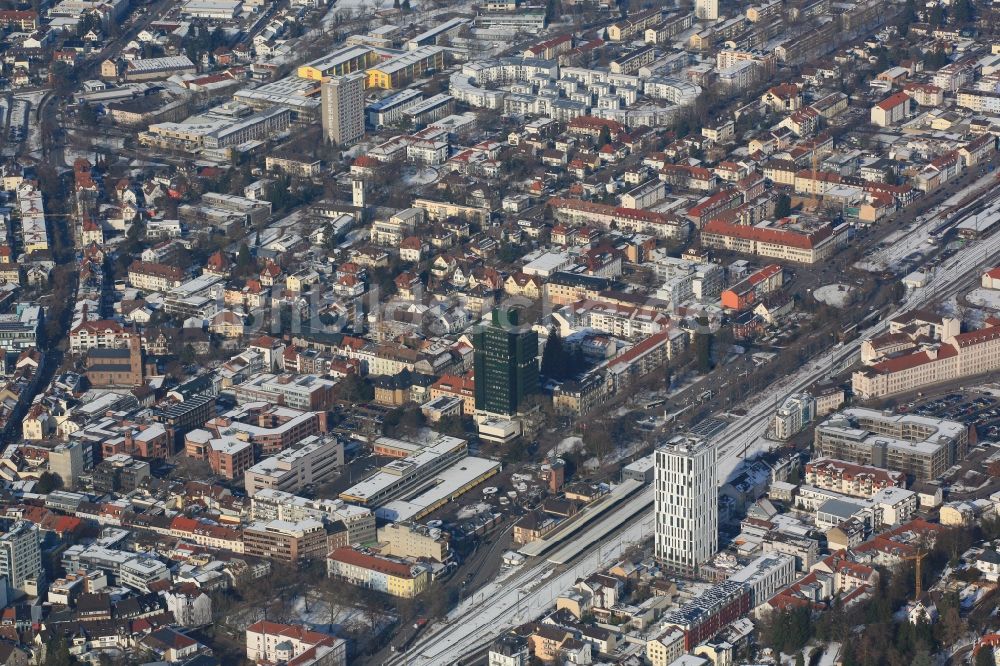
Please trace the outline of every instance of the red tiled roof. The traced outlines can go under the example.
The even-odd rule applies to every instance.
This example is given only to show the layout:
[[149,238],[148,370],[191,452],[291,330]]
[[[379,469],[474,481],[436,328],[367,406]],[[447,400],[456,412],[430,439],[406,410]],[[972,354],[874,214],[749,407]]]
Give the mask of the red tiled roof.
[[904,92],[898,92],[877,103],[876,106],[884,110],[889,110],[909,101],[910,97]]
[[296,639],[302,642],[314,645],[332,645],[335,639],[331,636],[317,632],[309,630],[302,626],[282,624],[270,621],[264,620],[255,623],[247,627],[247,632],[260,633],[264,634],[282,636]]
[[832,235],[832,227],[828,224],[810,233],[801,233],[790,230],[770,227],[765,228],[731,224],[716,220],[711,220],[703,227],[702,233],[715,234],[804,249],[811,249]]
[[771,88],[766,92],[776,97],[784,99],[797,96],[800,92],[798,86],[794,84],[782,84]]
[[548,40],[547,40],[526,49],[534,53],[541,53],[550,48],[573,40],[571,35],[561,35]]
[[170,529],[173,530],[193,533],[200,525],[199,521],[183,516],[176,516],[171,522]]
[[900,558],[914,554],[917,549],[912,545],[891,540],[880,535],[853,548],[853,552],[857,554],[863,554],[873,551],[877,551]]
[[232,80],[232,76],[225,74],[216,74],[204,76],[187,82],[192,85],[206,85],[217,82],[228,80]]
[[870,181],[866,181],[865,187],[865,191],[878,192],[886,192],[895,195],[904,195],[912,191],[912,186],[908,184],[898,185],[891,185],[886,183],[882,183]]
[[709,169],[702,167],[678,164],[665,164],[660,170],[661,173],[679,172],[686,173],[689,178],[704,180],[712,180],[713,174]]
[[184,276],[183,270],[177,267],[153,262],[147,262],[136,260],[129,267],[129,273],[133,272],[138,274],[151,275],[176,280],[182,280]]
[[993,326],[954,336],[954,341],[957,346],[961,348],[983,343],[992,340],[1000,339],[1000,326]]
[[364,339],[351,336],[343,336],[341,343],[343,347],[357,350],[363,348],[367,342]]
[[80,519],[72,516],[59,516],[53,515],[44,520],[42,524],[43,528],[59,534],[63,534],[77,531],[83,523]]
[[923,365],[933,360],[926,350],[900,356],[882,361],[873,365],[872,370],[881,373],[892,373],[899,372]]
[[650,211],[600,204],[573,199],[555,197],[549,200],[547,204],[555,208],[563,208],[600,215],[612,216],[635,220],[641,220],[653,223],[665,224],[671,221],[670,216]]
[[687,212],[689,216],[696,217],[700,217],[706,211],[710,209],[720,202],[739,198],[742,199],[742,194],[738,191],[734,189],[726,189],[713,194],[703,201],[691,207]]
[[820,112],[811,107],[805,107],[791,114],[792,121],[801,122],[805,120],[819,118]]
[[761,269],[748,277],[747,279],[751,284],[755,285],[766,280],[775,275],[781,273],[782,267],[775,264],[771,264]]
[[217,251],[211,255],[206,262],[207,266],[214,268],[225,268],[229,263],[228,259],[221,251]]
[[995,145],[997,139],[990,133],[985,133],[964,146],[964,149],[968,151],[974,151],[991,143]]
[[351,565],[383,573],[399,578],[413,578],[414,576],[410,565],[359,551],[349,547],[339,547],[329,554],[329,559]]
[[806,169],[808,170],[801,170],[796,173],[796,178],[811,179],[817,181],[839,183],[844,179],[839,173],[820,171],[815,171]]
[[28,20],[37,19],[38,15],[37,12],[29,10],[0,10],[0,22]]
[[630,349],[612,360],[611,365],[620,365],[630,363],[656,347],[666,342],[669,336],[668,332],[662,332],[650,336],[635,345]]
[[939,168],[958,161],[959,157],[958,152],[954,150],[946,153],[931,161],[929,165]]
[[568,127],[573,128],[587,129],[607,127],[612,133],[616,132],[620,132],[624,130],[624,126],[620,123],[616,121],[592,116],[581,116],[572,120],[568,123]]
[[917,518],[913,520],[887,532],[883,532],[881,536],[891,538],[908,533],[931,534],[936,534],[946,528],[939,524],[929,522],[921,518]]
[[71,335],[85,330],[90,333],[97,333],[109,331],[115,333],[121,333],[125,332],[124,327],[119,323],[113,320],[96,320],[83,322],[73,330]]
[[447,392],[467,395],[471,395],[474,391],[474,380],[456,375],[444,374],[430,388]]

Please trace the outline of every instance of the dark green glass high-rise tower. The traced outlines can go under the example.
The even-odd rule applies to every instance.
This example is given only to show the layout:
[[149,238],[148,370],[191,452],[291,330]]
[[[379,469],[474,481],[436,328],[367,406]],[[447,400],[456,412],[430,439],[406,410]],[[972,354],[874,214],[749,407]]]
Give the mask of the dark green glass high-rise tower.
[[518,311],[506,310],[506,318],[501,310],[493,310],[490,324],[479,324],[473,334],[476,409],[503,415],[516,414],[522,399],[538,390],[538,369],[536,358],[538,351],[538,338],[535,330],[518,328]]

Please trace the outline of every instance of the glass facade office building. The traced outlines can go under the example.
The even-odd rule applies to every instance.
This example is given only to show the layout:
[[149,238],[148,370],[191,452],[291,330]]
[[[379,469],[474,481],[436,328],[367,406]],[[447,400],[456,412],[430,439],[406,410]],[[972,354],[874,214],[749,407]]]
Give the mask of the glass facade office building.
[[530,329],[516,329],[518,320],[517,311],[509,310],[505,312],[494,310],[489,324],[479,324],[474,334],[475,405],[477,410],[504,415],[513,415],[524,398],[538,390],[539,376],[537,361],[538,345],[537,333]]

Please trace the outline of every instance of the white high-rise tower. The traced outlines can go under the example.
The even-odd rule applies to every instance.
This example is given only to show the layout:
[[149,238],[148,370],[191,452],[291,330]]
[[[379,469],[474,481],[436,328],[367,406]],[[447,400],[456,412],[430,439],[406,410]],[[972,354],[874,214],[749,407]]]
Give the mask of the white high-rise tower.
[[718,550],[718,492],[715,445],[696,435],[677,435],[655,450],[655,557],[669,570],[686,574],[696,574],[701,565],[713,557]]
[[7,532],[0,535],[0,575],[5,576],[9,587],[15,591],[23,591],[28,578],[40,579],[43,573],[38,526],[26,521],[19,521]]
[[697,19],[702,20],[717,20],[719,17],[719,4],[718,0],[696,0],[695,7],[695,14]]

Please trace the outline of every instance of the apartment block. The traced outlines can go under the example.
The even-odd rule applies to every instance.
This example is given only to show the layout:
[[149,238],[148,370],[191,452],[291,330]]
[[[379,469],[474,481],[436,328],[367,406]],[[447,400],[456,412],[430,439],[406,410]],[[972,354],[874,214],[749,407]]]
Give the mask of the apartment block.
[[859,465],[830,458],[818,458],[807,463],[805,470],[805,482],[809,485],[856,497],[869,498],[884,488],[892,487],[905,488],[906,477],[904,473],[871,466]]
[[852,408],[833,415],[817,426],[814,437],[814,448],[816,455],[841,460],[855,464],[876,467],[906,474],[920,480],[930,480],[941,476],[952,465],[964,459],[968,452],[969,428],[962,423],[915,415],[901,415],[864,408]]
[[315,375],[269,374],[262,374],[234,387],[234,392],[240,405],[250,402],[261,402],[282,405],[302,410],[321,410],[329,408],[333,403],[333,388],[336,382]]
[[331,551],[327,529],[323,522],[312,519],[304,519],[296,522],[273,520],[265,523],[255,522],[246,527],[243,532],[244,554],[293,563],[308,559],[319,559],[324,557]]
[[852,384],[855,394],[862,399],[876,399],[916,390],[937,384],[997,371],[1000,367],[1000,325],[993,325],[972,332],[956,334],[945,338],[938,344],[925,345],[914,351],[882,360],[864,369],[856,371],[852,376]]
[[327,558],[328,577],[344,581],[350,584],[403,598],[413,598],[423,592],[429,584],[429,570],[425,565],[414,564],[395,558],[385,557],[350,548],[341,547],[332,551]]
[[816,417],[816,400],[806,392],[788,396],[778,409],[773,420],[774,437],[779,440],[786,441],[804,429]]
[[432,528],[420,524],[407,522],[390,524],[378,529],[379,554],[413,560],[431,560],[442,563],[450,558],[450,545],[447,537],[440,529]]
[[344,454],[343,443],[334,437],[310,436],[272,456],[263,460],[246,470],[244,484],[248,495],[252,497],[258,492],[264,489],[270,489],[293,493],[308,486],[326,482],[338,474],[344,463]]
[[327,634],[312,631],[301,625],[289,625],[263,620],[246,627],[246,656],[248,660],[261,664],[289,663],[298,666],[347,666],[347,641]]
[[264,489],[254,495],[251,502],[251,518],[255,521],[281,520],[291,522],[296,522],[307,518],[343,523],[347,527],[349,544],[354,545],[366,545],[376,542],[376,527],[374,514],[369,509],[346,503],[338,499],[309,499],[273,489]]
[[7,587],[22,593],[32,580],[41,584],[40,578],[44,575],[42,565],[39,530],[37,526],[27,521],[18,521],[8,531],[0,536],[0,576],[4,576]]
[[153,262],[135,261],[129,266],[128,275],[128,282],[131,286],[144,291],[164,292],[182,284],[185,277],[184,271],[177,267]]
[[360,71],[349,74],[329,78],[323,81],[321,88],[322,112],[322,125],[325,139],[340,146],[350,146],[364,135],[365,83],[365,74]]

